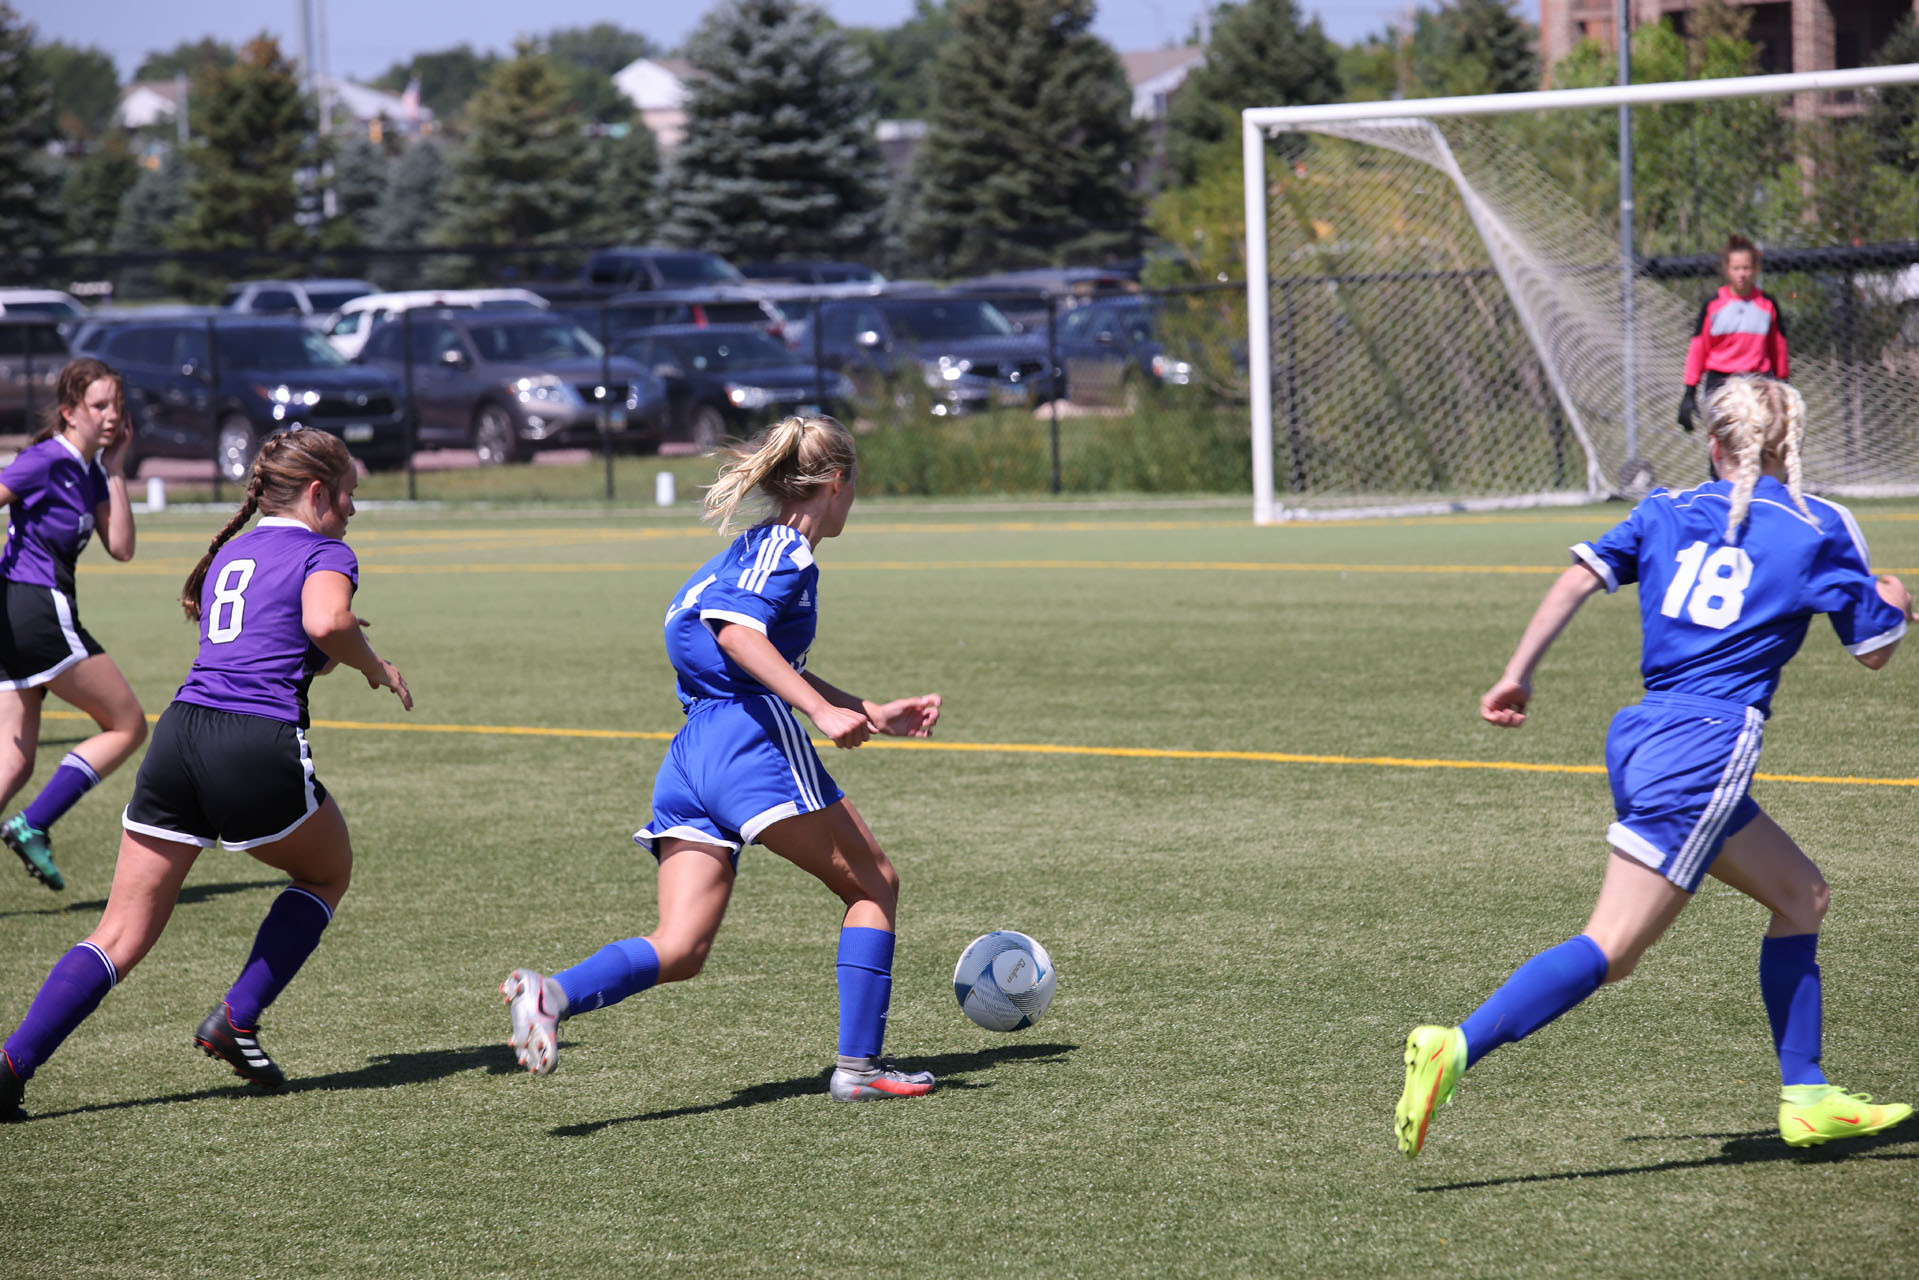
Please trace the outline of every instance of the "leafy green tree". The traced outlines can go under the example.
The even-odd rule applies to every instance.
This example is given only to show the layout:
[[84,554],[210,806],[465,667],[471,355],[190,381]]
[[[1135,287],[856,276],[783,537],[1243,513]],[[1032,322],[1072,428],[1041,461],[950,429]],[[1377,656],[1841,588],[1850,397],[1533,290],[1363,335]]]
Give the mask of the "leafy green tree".
[[1383,33],[1365,38],[1339,50],[1337,70],[1345,101],[1379,101],[1414,95],[1407,41],[1402,41],[1398,28],[1388,26]]
[[296,72],[272,38],[263,34],[243,47],[237,63],[204,79],[191,98],[190,115],[195,142],[190,149],[189,212],[170,226],[166,239],[171,248],[285,251],[299,246],[306,237],[295,216],[303,210],[296,172],[313,161],[309,143],[314,125],[313,113],[300,88]]
[[372,82],[373,87],[397,93],[403,91],[415,75],[419,76],[421,101],[441,122],[453,122],[502,61],[491,54],[478,54],[467,43],[451,48],[417,55],[404,62],[396,63]]
[[53,133],[52,91],[32,44],[32,28],[7,4],[0,4],[0,127],[0,255],[33,256],[52,250],[60,236],[62,222],[59,205],[60,180],[45,152]]
[[918,196],[904,227],[907,248],[924,269],[944,275],[1080,261],[1134,249],[1139,209],[1131,178],[1141,152],[1141,134],[1131,115],[1131,91],[1116,53],[1090,32],[1093,0],[959,0],[953,7],[954,32],[934,69],[934,92],[927,133],[915,159]]
[[[1876,160],[1910,174],[1919,174],[1919,89],[1911,86],[1888,86],[1876,90],[1868,98],[1865,121],[1874,143]],[[1919,18],[1907,17],[1901,20],[1887,40],[1872,56],[1873,65],[1893,65],[1919,63]]]
[[1533,29],[1511,9],[1513,0],[1452,0],[1436,10],[1418,10],[1413,31],[1412,65],[1416,96],[1446,96],[1529,91],[1538,88],[1539,68]]
[[362,135],[356,135],[339,148],[333,163],[333,215],[324,226],[323,241],[328,247],[346,247],[374,243],[378,210],[390,187],[389,174],[392,165],[383,151]]
[[182,42],[170,50],[149,54],[139,66],[132,77],[135,82],[152,81],[170,81],[182,73],[193,79],[229,69],[238,61],[239,55],[232,45],[207,37],[195,42]]
[[[168,152],[162,162],[154,168],[143,168],[137,180],[122,198],[108,247],[115,253],[157,253],[169,248],[171,229],[188,214],[191,204],[188,192],[188,163],[177,150]],[[151,298],[179,288],[183,272],[177,269],[142,267],[123,272],[116,284],[116,296],[126,299]]]
[[848,41],[866,57],[871,67],[870,78],[875,90],[875,109],[882,119],[924,119],[931,104],[930,72],[942,48],[951,40],[954,28],[950,5],[939,0],[915,0],[914,14],[897,27],[885,29],[854,27],[844,30]]
[[56,41],[37,46],[35,53],[51,86],[56,125],[60,133],[69,140],[81,141],[97,137],[107,128],[119,100],[120,84],[117,69],[111,57],[97,48],[79,48]]
[[445,151],[439,142],[426,138],[413,142],[392,165],[387,188],[374,213],[370,239],[375,245],[400,247],[423,245],[441,216],[442,190],[448,167]]
[[615,24],[602,22],[588,27],[553,30],[543,41],[568,84],[571,99],[586,118],[611,124],[626,120],[634,105],[621,94],[612,80],[615,74],[637,59],[656,56],[660,51],[646,35],[624,29]]
[[433,238],[444,244],[525,244],[567,241],[593,201],[595,175],[579,116],[570,109],[567,87],[550,56],[523,41],[514,58],[499,64],[466,108],[468,139],[452,160],[444,189],[444,216]]
[[659,233],[665,242],[738,256],[839,255],[862,252],[879,236],[884,211],[886,171],[874,132],[875,118],[867,65],[820,9],[791,0],[731,0],[713,11],[689,40],[687,57],[702,74],[688,87],[685,136],[673,156],[669,210]]
[[594,139],[591,150],[598,181],[594,206],[579,228],[578,239],[604,245],[644,243],[652,238],[658,221],[661,156],[658,144],[650,129],[634,114],[618,132],[610,131]]
[[1189,74],[1170,105],[1165,142],[1168,163],[1176,184],[1184,185],[1197,179],[1199,153],[1223,138],[1238,137],[1238,113],[1247,107],[1301,105],[1337,101],[1343,96],[1337,47],[1325,35],[1317,17],[1304,22],[1296,0],[1248,0],[1242,4],[1221,4],[1214,9],[1206,63]]
[[61,198],[66,217],[65,248],[78,252],[105,252],[110,245],[123,199],[139,179],[143,171],[122,137],[111,137],[68,167]]

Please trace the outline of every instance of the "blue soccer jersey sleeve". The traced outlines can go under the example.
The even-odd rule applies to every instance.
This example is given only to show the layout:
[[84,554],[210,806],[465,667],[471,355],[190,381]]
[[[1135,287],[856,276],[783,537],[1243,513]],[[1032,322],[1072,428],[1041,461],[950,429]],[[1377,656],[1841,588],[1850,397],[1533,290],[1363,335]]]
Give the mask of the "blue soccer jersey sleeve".
[[1901,612],[1879,596],[1865,539],[1850,511],[1840,504],[1816,500],[1836,517],[1823,520],[1824,535],[1806,582],[1804,604],[1810,611],[1826,613],[1841,644],[1854,656],[1870,653],[1904,637],[1907,622]]
[[[1642,512],[1646,509],[1643,505],[1637,507],[1621,522],[1599,539],[1574,545],[1571,551],[1576,560],[1586,565],[1601,578],[1608,593],[1616,592],[1621,586],[1638,582],[1640,549],[1644,536]],[[1664,493],[1655,489],[1654,494]]]
[[806,538],[791,526],[767,526],[763,536],[748,541],[744,555],[726,565],[698,597],[699,618],[710,627],[720,623],[736,623],[768,635],[778,645],[778,624],[796,613],[811,613],[813,602],[810,588],[817,575],[814,558]]

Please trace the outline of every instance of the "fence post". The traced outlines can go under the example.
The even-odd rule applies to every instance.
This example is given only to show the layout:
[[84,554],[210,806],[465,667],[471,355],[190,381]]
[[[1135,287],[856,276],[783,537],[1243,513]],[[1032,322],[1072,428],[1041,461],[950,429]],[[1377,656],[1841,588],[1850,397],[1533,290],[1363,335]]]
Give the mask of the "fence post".
[[222,501],[221,492],[222,479],[220,433],[220,370],[217,340],[217,327],[213,316],[206,317],[207,343],[207,372],[209,383],[209,403],[213,429],[211,433],[213,458],[212,500],[217,505]]
[[[825,383],[823,363],[823,332],[827,301],[823,296],[812,299],[812,311],[813,317],[810,329],[813,362],[815,370],[815,398],[820,407],[821,413],[825,413],[826,399],[824,392]],[[845,406],[849,411],[851,406]]]
[[22,325],[19,330],[22,339],[25,383],[25,433],[30,439],[37,431],[35,417],[37,406],[37,398],[35,382],[34,347],[34,328]]
[[[599,306],[599,339],[602,350],[598,425],[603,446],[604,464],[604,497],[609,503],[615,499],[615,483],[610,399],[612,395],[610,373],[609,306],[603,302]],[[631,430],[630,421],[626,429]]]
[[1060,369],[1057,351],[1057,327],[1058,297],[1049,292],[1047,296],[1047,345],[1048,357],[1047,382],[1049,391],[1050,479],[1050,492],[1054,495],[1060,494],[1062,488],[1061,467],[1061,449],[1059,419],[1059,387],[1054,383]]
[[413,308],[406,308],[399,311],[402,330],[401,346],[402,366],[403,425],[406,453],[407,501],[417,501],[417,474],[414,457],[418,439],[413,376]]

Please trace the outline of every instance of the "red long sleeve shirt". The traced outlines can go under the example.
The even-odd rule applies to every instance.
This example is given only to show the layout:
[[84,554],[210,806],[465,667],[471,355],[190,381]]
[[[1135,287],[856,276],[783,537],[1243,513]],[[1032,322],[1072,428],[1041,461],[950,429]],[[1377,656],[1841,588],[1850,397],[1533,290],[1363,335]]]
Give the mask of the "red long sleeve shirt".
[[1784,321],[1775,301],[1761,290],[1742,300],[1729,286],[1723,286],[1702,307],[1689,343],[1684,378],[1685,386],[1696,386],[1705,373],[1766,373],[1784,380],[1789,377],[1789,359]]

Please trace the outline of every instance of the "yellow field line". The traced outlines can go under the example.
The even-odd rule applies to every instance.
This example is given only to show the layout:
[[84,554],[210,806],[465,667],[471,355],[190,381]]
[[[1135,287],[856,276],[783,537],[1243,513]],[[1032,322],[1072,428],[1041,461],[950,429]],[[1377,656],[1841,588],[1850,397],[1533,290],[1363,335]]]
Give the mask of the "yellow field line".
[[[865,746],[882,750],[1039,755],[1189,761],[1217,761],[1358,766],[1406,769],[1451,769],[1571,775],[1604,775],[1604,766],[1383,756],[1364,757],[1280,752],[1091,746],[1038,743],[961,742],[875,739]],[[668,741],[675,735],[667,731],[619,730],[517,725],[467,725],[418,722],[374,722],[313,719],[311,727],[353,731],[539,737],[575,740]],[[1755,780],[1789,783],[1919,788],[1919,777],[1899,778],[1755,773]],[[87,718],[80,712],[53,710],[44,712],[43,718],[73,720]],[[818,750],[831,746],[828,742],[809,739]]]

